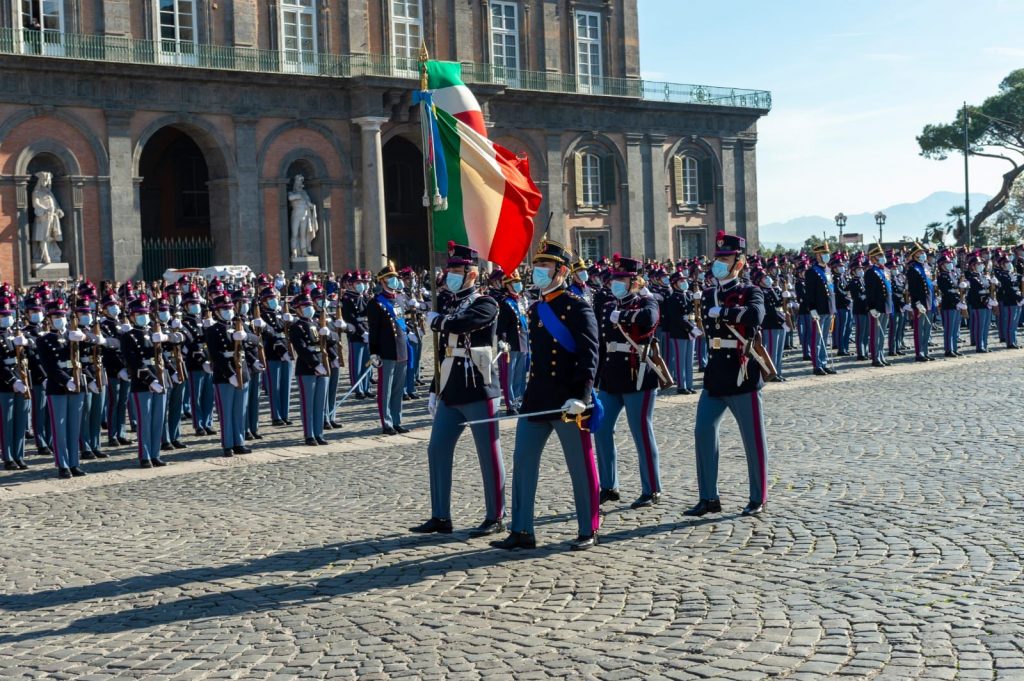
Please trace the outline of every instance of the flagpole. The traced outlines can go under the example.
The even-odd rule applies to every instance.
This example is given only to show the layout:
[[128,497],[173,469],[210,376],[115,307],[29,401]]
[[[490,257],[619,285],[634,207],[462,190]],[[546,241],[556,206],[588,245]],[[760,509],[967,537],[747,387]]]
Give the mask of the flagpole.
[[[428,275],[431,279],[430,285],[431,303],[431,310],[438,313],[437,279],[435,273],[435,258],[433,212],[433,202],[428,199],[426,208],[427,214],[428,246]],[[425,42],[421,42],[419,57],[420,83],[420,90],[425,92],[428,88],[428,78],[426,64],[429,58]],[[437,332],[432,330],[432,337],[435,373],[435,380],[440,377],[440,359],[438,351],[439,338]],[[421,127],[427,123],[423,119],[423,110],[421,105]],[[423,151],[425,163],[427,156],[427,151],[426,147]],[[430,188],[425,186],[425,194],[429,196]]]

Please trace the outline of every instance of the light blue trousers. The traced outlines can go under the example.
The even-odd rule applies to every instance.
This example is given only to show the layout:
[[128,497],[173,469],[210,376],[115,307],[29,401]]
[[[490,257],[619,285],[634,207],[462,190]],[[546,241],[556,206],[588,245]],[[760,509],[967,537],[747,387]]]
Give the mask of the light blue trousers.
[[154,460],[159,459],[165,423],[165,416],[167,397],[166,392],[158,394],[148,391],[142,392],[132,392],[131,396],[133,408],[137,421],[137,448],[139,461]]
[[200,427],[212,429],[213,419],[213,405],[214,401],[212,375],[203,370],[189,372],[189,387],[192,406],[192,415],[193,427],[197,429]]
[[244,435],[245,427],[244,413],[248,383],[243,384],[241,388],[236,388],[229,383],[213,384],[215,402],[220,426],[220,437],[221,447],[225,449],[245,445]]
[[24,396],[12,392],[8,393],[0,393],[0,446],[2,446],[2,457],[4,462],[20,462],[24,460],[25,450],[25,433],[27,429],[29,410],[28,402]]
[[46,401],[48,405],[53,449],[56,468],[71,468],[80,466],[80,433],[82,418],[83,396],[81,392],[68,395],[48,395]]
[[693,390],[694,342],[692,338],[671,338],[668,340],[669,356],[668,363],[673,372],[678,387]]
[[642,494],[647,495],[662,491],[660,480],[660,458],[653,427],[653,411],[657,390],[651,390],[626,393],[612,393],[603,390],[599,391],[599,398],[604,408],[604,416],[599,429],[595,434],[598,467],[601,489],[619,489],[617,465],[617,450],[614,440],[615,425],[620,414],[625,408],[628,423],[638,454]]
[[264,379],[271,411],[272,420],[288,420],[290,413],[290,395],[293,372],[293,363],[285,361],[275,361],[271,360],[264,375]]
[[304,438],[323,438],[324,417],[328,380],[328,376],[300,375],[298,379],[301,413],[303,428]]
[[401,426],[402,416],[402,401],[408,364],[406,361],[382,360],[381,365],[378,369],[377,402],[379,417],[383,428]]
[[700,499],[709,500],[719,499],[718,476],[720,443],[719,438],[721,422],[726,409],[731,412],[738,423],[747,461],[749,488],[749,500],[753,503],[764,503],[767,499],[767,476],[768,452],[764,428],[761,392],[757,391],[731,396],[711,397],[706,390],[701,392],[696,413],[695,438],[697,471]]

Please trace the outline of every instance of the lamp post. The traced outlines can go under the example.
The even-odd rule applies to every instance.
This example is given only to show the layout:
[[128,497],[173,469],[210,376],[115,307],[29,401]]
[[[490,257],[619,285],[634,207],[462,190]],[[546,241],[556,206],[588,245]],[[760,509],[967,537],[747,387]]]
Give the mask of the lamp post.
[[835,222],[838,228],[838,233],[839,237],[838,241],[838,245],[841,249],[842,245],[843,230],[847,221],[847,217],[841,212],[835,216]]
[[886,215],[881,211],[877,211],[874,216],[876,223],[879,228],[879,245],[881,245],[883,240],[883,227],[886,221]]

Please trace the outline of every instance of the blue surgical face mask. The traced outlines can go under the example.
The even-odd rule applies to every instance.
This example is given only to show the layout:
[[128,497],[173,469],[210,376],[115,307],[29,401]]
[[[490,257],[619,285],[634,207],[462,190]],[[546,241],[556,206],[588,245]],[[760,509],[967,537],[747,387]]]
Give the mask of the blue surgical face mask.
[[532,278],[535,285],[542,289],[545,289],[550,286],[553,280],[551,271],[548,267],[540,265],[535,265],[533,268]]
[[622,281],[616,280],[611,282],[610,287],[612,293],[618,300],[623,298],[629,293],[629,283]]
[[465,279],[465,275],[451,272],[447,272],[446,277],[445,284],[449,291],[453,292],[457,292],[461,290]]
[[512,284],[512,288],[515,293],[521,293],[523,289],[523,284],[520,282],[513,282]]
[[921,263],[925,263],[927,260],[927,255],[923,253],[916,255],[917,262]]
[[580,282],[585,283],[589,282],[589,274],[586,270],[582,270],[576,274],[576,275]]
[[720,280],[725,278],[729,275],[730,267],[729,265],[717,259],[712,266],[712,273],[715,278]]
[[13,315],[7,314],[0,317],[0,328],[9,328],[13,325],[14,321]]
[[230,309],[224,309],[219,311],[219,316],[223,321],[228,322],[232,321],[234,317],[234,310]]
[[315,315],[315,311],[313,307],[309,306],[304,306],[306,307],[301,308],[300,313],[303,318],[307,319],[311,319]]
[[364,293],[366,290],[366,284],[364,283],[356,283],[355,288],[356,292],[360,294]]
[[53,317],[51,320],[51,324],[54,329],[59,332],[64,330],[67,324],[67,320],[63,317]]
[[91,326],[93,322],[93,315],[86,313],[79,315],[79,326]]
[[983,273],[985,269],[985,265],[983,264],[977,264],[975,267],[975,271],[979,273]]
[[269,298],[267,301],[267,308],[270,310],[277,310],[279,306],[279,302],[277,298]]
[[953,270],[953,263],[944,263],[944,270],[948,272]]
[[117,317],[120,313],[120,308],[116,305],[106,307],[107,314],[113,317]]
[[158,311],[158,321],[165,323],[169,321],[171,316],[169,310],[162,310]]
[[41,312],[31,312],[29,315],[29,321],[34,324],[41,323],[43,316]]
[[1007,257],[1007,262],[1012,263],[1016,260],[1016,256],[1013,254],[1008,254]]
[[661,280],[662,284],[666,286],[670,285],[670,277],[666,276],[661,278]]
[[285,284],[285,280],[282,278],[276,278],[274,283],[276,288],[279,290],[284,288]]
[[248,314],[250,307],[250,303],[246,302],[241,302],[239,305],[239,310],[241,314]]
[[679,282],[677,286],[678,290],[682,291],[686,291],[689,290],[689,282],[684,280],[684,281]]
[[392,276],[393,277],[388,277],[385,281],[386,286],[392,290],[400,290],[401,284],[400,280],[396,277]]
[[887,258],[884,256],[879,256],[876,261],[879,266],[885,266],[887,262]]
[[186,306],[187,312],[192,315],[196,315],[200,314],[201,310],[200,304],[196,303],[191,303]]
[[848,269],[844,266],[838,266],[837,270],[839,274],[845,274],[847,270]]
[[143,328],[149,326],[149,315],[145,314],[135,315],[134,320],[137,327]]
[[771,287],[773,285],[774,281],[772,277],[770,276],[765,276],[762,280],[762,282],[763,286],[767,287]]
[[404,282],[402,280],[398,280],[396,290],[400,291],[404,290],[405,286]]

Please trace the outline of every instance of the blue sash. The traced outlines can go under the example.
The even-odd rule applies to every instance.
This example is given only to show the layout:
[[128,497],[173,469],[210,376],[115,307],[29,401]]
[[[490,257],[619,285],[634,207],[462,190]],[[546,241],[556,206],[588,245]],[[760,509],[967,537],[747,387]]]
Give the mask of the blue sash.
[[402,331],[403,333],[407,333],[407,326],[404,318],[398,317],[395,313],[393,305],[385,295],[379,294],[376,298],[377,302],[386,310],[391,318],[395,320],[398,326]]
[[528,330],[528,325],[526,315],[521,312],[517,303],[510,298],[505,298],[505,301],[518,317],[520,328],[520,330]]
[[[536,304],[540,319],[544,327],[559,345],[566,349],[570,353],[576,353],[577,345],[570,331],[562,322],[547,302],[541,299]],[[604,409],[598,397],[596,390],[592,390],[593,407],[588,426],[591,432],[597,431],[600,427],[604,414]]]

